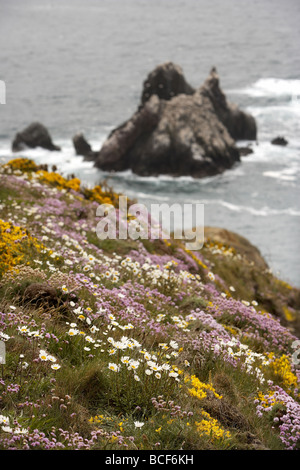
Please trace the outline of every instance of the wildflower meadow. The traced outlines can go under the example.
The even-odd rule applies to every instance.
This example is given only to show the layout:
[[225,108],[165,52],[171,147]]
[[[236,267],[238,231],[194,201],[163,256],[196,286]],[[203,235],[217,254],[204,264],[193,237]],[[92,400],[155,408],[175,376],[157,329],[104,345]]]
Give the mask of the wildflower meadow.
[[14,159],[0,168],[0,339],[5,348],[5,360],[0,365],[0,450],[297,450],[300,446],[300,370],[293,358],[295,341],[299,339],[299,291],[276,278],[269,269],[258,264],[236,246],[207,237],[201,251],[191,251],[179,240],[120,240],[98,239],[96,229],[99,219],[96,215],[98,204],[111,204],[118,210],[118,195],[104,183],[92,188],[85,188],[78,178],[66,178],[27,159]]

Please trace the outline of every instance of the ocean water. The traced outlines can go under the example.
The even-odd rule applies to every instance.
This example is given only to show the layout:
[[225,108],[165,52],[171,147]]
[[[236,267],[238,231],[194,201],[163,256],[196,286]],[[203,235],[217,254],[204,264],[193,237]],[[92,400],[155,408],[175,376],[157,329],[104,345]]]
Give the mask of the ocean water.
[[[42,149],[26,150],[15,155],[28,156],[41,163],[56,164],[63,174],[75,173],[88,186],[105,179],[118,191],[124,192],[148,206],[152,203],[205,203],[205,224],[225,227],[246,237],[258,247],[275,274],[296,286],[300,286],[300,58],[300,2],[296,0],[171,0],[0,0],[0,79],[6,82],[6,105],[0,105],[0,160],[5,161],[11,157],[10,146],[15,133],[37,119],[48,127],[55,143],[62,146],[62,152],[48,152]],[[75,155],[71,139],[76,132],[83,131],[95,150],[99,149],[111,129],[131,116],[139,104],[143,80],[157,64],[171,60],[182,67],[187,80],[195,87],[202,85],[212,66],[217,66],[222,87],[228,98],[256,117],[258,128],[257,142],[251,143],[254,153],[246,157],[232,169],[220,175],[199,180],[190,177],[174,178],[166,176],[144,178],[128,172],[109,174],[95,169],[92,164]],[[286,147],[272,146],[270,140],[281,134],[290,142]]]

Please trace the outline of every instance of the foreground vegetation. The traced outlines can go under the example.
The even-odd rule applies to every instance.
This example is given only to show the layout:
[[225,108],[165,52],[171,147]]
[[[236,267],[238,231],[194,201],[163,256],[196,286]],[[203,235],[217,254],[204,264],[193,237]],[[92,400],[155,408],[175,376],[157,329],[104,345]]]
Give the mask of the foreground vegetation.
[[298,449],[300,442],[299,370],[295,363],[295,342],[299,336],[300,291],[275,278],[251,246],[233,234],[230,241],[208,236],[204,246],[199,252],[188,250],[176,240],[99,240],[95,232],[97,224],[96,209],[99,203],[109,203],[118,208],[118,196],[107,186],[85,189],[77,178],[66,179],[25,159],[16,159],[1,167],[0,182],[0,340],[5,343],[6,359],[0,370],[0,449],[141,449],[145,450],[256,449]]

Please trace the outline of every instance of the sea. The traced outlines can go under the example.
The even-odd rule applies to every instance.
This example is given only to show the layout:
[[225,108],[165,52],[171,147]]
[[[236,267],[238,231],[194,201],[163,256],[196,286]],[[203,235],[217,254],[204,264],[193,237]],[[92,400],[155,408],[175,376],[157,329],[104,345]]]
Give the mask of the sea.
[[[275,275],[295,286],[300,287],[300,11],[300,0],[27,0],[0,0],[0,78],[6,87],[5,104],[0,104],[0,163],[12,158],[11,143],[16,133],[34,121],[39,121],[47,127],[55,143],[63,149],[59,152],[50,152],[39,148],[15,153],[14,157],[29,157],[40,163],[55,165],[65,175],[75,174],[88,187],[105,180],[117,191],[124,193],[149,207],[154,203],[204,204],[205,225],[224,227],[245,237],[258,248]],[[202,85],[213,65],[217,68],[222,88],[228,99],[256,117],[258,130],[257,141],[251,143],[253,153],[244,157],[231,169],[217,176],[200,179],[164,176],[140,177],[129,171],[114,173],[102,172],[74,152],[72,137],[82,131],[94,150],[99,150],[112,129],[127,120],[136,110],[140,102],[143,81],[156,66],[169,60],[180,65],[188,82],[196,88]],[[283,147],[271,145],[271,139],[282,135],[289,143]],[[250,142],[237,142],[240,147]]]

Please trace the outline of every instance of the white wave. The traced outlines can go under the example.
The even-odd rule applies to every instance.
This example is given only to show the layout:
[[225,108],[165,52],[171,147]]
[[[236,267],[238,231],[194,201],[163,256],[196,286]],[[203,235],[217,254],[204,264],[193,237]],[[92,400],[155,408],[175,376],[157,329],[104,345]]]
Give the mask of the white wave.
[[274,178],[279,180],[288,181],[296,181],[297,179],[297,175],[299,174],[300,170],[299,165],[295,164],[290,167],[287,167],[280,170],[274,171],[267,171],[263,172],[263,176]]
[[300,79],[291,79],[269,78],[261,78],[251,85],[242,89],[237,89],[229,91],[229,93],[238,94],[245,94],[249,96],[255,97],[276,96],[287,96],[292,97],[295,101],[300,98]]
[[205,205],[220,205],[231,211],[242,213],[246,212],[256,216],[264,216],[262,217],[278,215],[300,216],[300,211],[294,208],[276,209],[265,206],[259,209],[254,207],[235,204],[230,202],[219,199],[213,199],[195,200],[190,199],[190,200],[184,202],[198,203],[202,203]]

